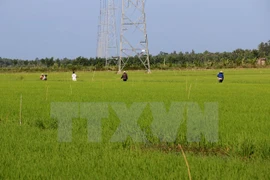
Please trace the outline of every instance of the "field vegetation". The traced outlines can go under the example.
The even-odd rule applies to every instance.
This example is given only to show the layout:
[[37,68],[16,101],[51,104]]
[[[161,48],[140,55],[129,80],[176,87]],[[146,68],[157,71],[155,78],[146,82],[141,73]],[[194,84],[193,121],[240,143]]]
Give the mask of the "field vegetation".
[[[77,71],[78,81],[74,82],[71,79],[71,72],[43,72],[48,74],[48,81],[39,80],[40,73],[19,72],[15,73],[4,72],[0,73],[0,147],[0,179],[158,179],[189,179],[188,172],[189,167],[192,179],[269,179],[270,175],[270,138],[269,134],[270,124],[270,71],[266,67],[258,69],[228,69],[224,71],[225,79],[224,83],[218,83],[216,77],[219,70],[172,70],[162,71],[154,70],[151,74],[147,74],[142,71],[128,71],[129,78],[127,82],[121,81],[120,76],[112,71]],[[196,102],[204,112],[204,103],[213,102],[218,103],[218,142],[208,142],[202,133],[200,142],[189,142],[186,137],[188,120],[185,115],[174,142],[165,142],[155,136],[151,130],[153,119],[150,103],[163,103],[168,112],[173,102]],[[52,106],[55,102],[78,103],[108,103],[108,117],[102,119],[102,138],[100,142],[88,142],[87,119],[78,117],[72,120],[72,142],[60,142],[58,138],[58,120],[51,117]],[[122,142],[111,142],[112,137],[121,123],[119,116],[110,103],[123,103],[128,108],[137,103],[147,103],[137,122],[141,130],[145,133],[147,138],[147,142],[136,142],[130,137]],[[181,146],[185,153],[188,163],[186,164],[181,148]]]

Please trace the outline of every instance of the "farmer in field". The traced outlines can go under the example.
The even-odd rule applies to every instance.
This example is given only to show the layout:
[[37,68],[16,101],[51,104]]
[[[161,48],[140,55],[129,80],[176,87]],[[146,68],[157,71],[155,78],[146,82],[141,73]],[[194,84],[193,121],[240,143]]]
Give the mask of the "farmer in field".
[[219,83],[222,83],[224,79],[224,75],[222,71],[220,71],[217,75],[217,76]]
[[74,71],[72,75],[72,80],[75,81],[77,80],[77,76]]
[[123,78],[123,81],[127,81],[128,80],[128,76],[126,72],[124,71],[121,77],[122,80]]

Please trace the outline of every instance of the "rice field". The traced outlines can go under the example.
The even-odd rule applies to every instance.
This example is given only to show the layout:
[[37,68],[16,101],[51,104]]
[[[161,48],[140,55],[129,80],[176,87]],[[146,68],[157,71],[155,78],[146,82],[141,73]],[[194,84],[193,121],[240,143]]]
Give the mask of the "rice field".
[[[129,78],[127,82],[123,82],[120,75],[110,71],[96,72],[76,72],[78,78],[76,82],[71,80],[71,72],[47,72],[49,80],[45,81],[38,80],[41,73],[0,73],[0,166],[0,179],[191,179],[270,179],[270,149],[270,69],[228,69],[224,71],[225,79],[223,83],[218,83],[216,76],[219,70],[187,70],[157,71],[147,74],[142,71],[127,71]],[[188,140],[189,122],[188,109],[175,108],[177,103],[184,106],[192,103],[198,106],[203,113],[216,111],[215,118],[217,125],[214,130],[217,134],[217,141],[209,141],[205,132],[200,134],[199,140],[193,141]],[[173,138],[159,136],[159,131],[152,128],[158,117],[161,122],[160,127],[167,127],[166,133],[178,131]],[[181,122],[180,127],[170,126],[181,115]],[[214,110],[207,110],[206,103],[215,103]],[[62,117],[70,118],[71,121],[60,121]],[[66,122],[72,123],[67,126]]]

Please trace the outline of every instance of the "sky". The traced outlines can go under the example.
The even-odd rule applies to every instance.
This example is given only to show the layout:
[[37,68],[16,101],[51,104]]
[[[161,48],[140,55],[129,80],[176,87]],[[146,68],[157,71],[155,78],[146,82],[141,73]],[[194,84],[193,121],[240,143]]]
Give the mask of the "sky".
[[[247,49],[256,49],[260,42],[267,42],[270,38],[270,0],[147,0],[145,7],[150,54],[157,55],[160,51],[167,52],[184,52],[189,51],[202,52],[206,51],[215,52],[233,51],[238,48]],[[79,56],[88,57],[96,57],[99,8],[100,2],[97,0],[0,0],[0,57],[24,59],[30,59],[50,57],[59,58],[75,58]],[[115,0],[116,5],[120,5],[120,0]]]

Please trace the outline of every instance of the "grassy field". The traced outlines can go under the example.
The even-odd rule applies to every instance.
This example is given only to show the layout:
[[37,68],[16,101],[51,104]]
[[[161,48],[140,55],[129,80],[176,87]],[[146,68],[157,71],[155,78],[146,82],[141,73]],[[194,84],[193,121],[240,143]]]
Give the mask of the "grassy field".
[[[119,75],[112,72],[76,72],[79,77],[77,82],[71,81],[71,72],[56,72],[48,73],[48,81],[39,81],[39,73],[0,73],[0,147],[0,179],[140,179],[189,179],[188,172],[184,157],[179,148],[180,143],[185,151],[191,174],[192,179],[270,179],[270,151],[270,100],[270,69],[231,69],[225,71],[225,80],[222,84],[218,83],[216,78],[217,70],[156,71],[146,75],[143,71],[128,71],[129,78],[128,82],[122,82]],[[153,117],[149,103],[158,103],[163,103],[166,109],[170,108],[172,102],[197,102],[203,111],[205,102],[214,102],[218,104],[218,141],[214,143],[207,142],[202,135],[201,142],[188,142],[186,138],[187,119],[186,115],[176,138],[173,142],[161,142],[151,131],[151,125]],[[58,138],[58,120],[51,117],[51,107],[53,102],[79,103],[103,103],[108,104],[108,117],[102,119],[101,138],[100,142],[88,142],[87,120],[79,117],[72,119],[72,142],[60,142]],[[121,123],[119,116],[111,103],[124,103],[128,108],[137,103],[147,103],[138,117],[138,126],[146,135],[148,141],[139,143],[130,138],[122,142],[111,142],[112,137]]]

